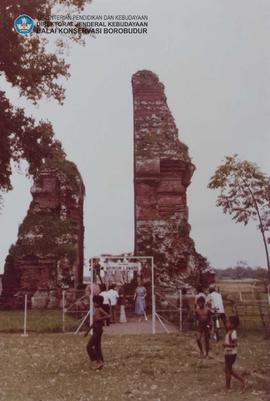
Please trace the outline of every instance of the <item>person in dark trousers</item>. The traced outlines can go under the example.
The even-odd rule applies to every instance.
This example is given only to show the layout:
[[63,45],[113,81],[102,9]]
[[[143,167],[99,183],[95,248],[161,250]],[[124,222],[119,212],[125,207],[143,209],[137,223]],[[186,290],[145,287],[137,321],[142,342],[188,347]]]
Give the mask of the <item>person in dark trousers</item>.
[[202,338],[204,335],[205,345],[205,357],[208,357],[209,349],[209,344],[211,325],[211,312],[209,308],[205,305],[205,298],[202,296],[197,299],[196,316],[198,324],[197,342],[202,358],[204,355],[202,343]]
[[232,316],[226,320],[225,325],[226,329],[226,333],[223,348],[224,346],[225,368],[225,377],[226,391],[229,391],[231,387],[231,378],[232,376],[241,382],[242,386],[242,391],[245,391],[246,383],[243,377],[236,373],[233,367],[236,360],[237,354],[237,332],[236,330],[239,324],[239,320],[238,316]]
[[101,341],[103,330],[104,320],[109,319],[110,315],[102,309],[103,301],[103,297],[99,295],[93,296],[94,310],[93,319],[93,323],[85,333],[85,336],[87,336],[90,330],[93,329],[93,333],[87,345],[87,352],[91,361],[96,361],[97,367],[96,365],[96,370],[101,370],[104,365],[104,361],[101,346]]

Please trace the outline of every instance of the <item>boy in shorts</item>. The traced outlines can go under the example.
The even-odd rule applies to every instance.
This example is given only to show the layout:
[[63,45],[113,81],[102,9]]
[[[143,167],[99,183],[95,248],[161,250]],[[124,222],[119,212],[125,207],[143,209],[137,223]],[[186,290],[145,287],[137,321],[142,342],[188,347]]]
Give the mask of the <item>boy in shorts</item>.
[[233,368],[233,363],[234,365],[237,355],[237,332],[236,330],[239,324],[239,320],[238,316],[232,316],[226,321],[225,325],[226,329],[226,333],[223,348],[224,346],[225,366],[225,376],[226,390],[229,391],[231,387],[231,378],[232,376],[241,382],[242,386],[242,391],[244,391],[246,384],[244,378],[235,372]]
[[211,312],[209,308],[205,305],[205,298],[202,296],[197,299],[196,316],[196,317],[198,324],[198,331],[196,340],[202,357],[204,356],[202,341],[202,337],[204,336],[205,344],[205,357],[208,357],[209,349],[209,344],[211,325]]

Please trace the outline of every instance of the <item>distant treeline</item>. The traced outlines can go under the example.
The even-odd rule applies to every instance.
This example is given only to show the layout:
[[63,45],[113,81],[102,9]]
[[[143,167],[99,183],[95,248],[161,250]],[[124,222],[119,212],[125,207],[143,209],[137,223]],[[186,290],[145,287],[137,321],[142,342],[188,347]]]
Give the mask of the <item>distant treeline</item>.
[[229,267],[224,269],[215,269],[217,279],[244,279],[249,278],[253,279],[264,280],[263,281],[268,279],[268,274],[267,270],[261,267],[257,267],[241,266],[237,266],[233,267]]

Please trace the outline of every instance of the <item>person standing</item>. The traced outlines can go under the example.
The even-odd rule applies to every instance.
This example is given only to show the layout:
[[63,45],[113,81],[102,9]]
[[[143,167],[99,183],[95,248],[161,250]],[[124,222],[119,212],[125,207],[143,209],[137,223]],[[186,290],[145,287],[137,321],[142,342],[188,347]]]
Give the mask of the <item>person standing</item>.
[[[99,295],[103,297],[103,308],[107,314],[111,316],[111,300],[109,292],[106,288],[106,286],[105,284],[101,284],[100,287],[101,291]],[[104,321],[106,321],[106,325],[109,326],[110,324],[110,316],[109,318]]]
[[210,285],[209,289],[209,293],[206,299],[207,304],[210,308],[212,312],[212,313],[216,314],[218,320],[220,318],[222,321],[225,328],[226,318],[222,296],[219,292],[217,292],[215,285]]
[[120,287],[119,292],[119,296],[118,301],[120,308],[120,317],[119,319],[120,323],[126,323],[127,321],[125,310],[125,305],[126,301],[124,289],[123,287]]
[[144,316],[144,319],[147,320],[146,309],[146,304],[145,300],[147,293],[146,289],[143,285],[142,281],[140,279],[138,282],[138,285],[135,291],[134,297],[135,303],[135,314],[139,316],[139,321],[141,321],[141,317]]
[[[205,357],[208,357],[209,349],[210,330],[211,328],[211,312],[209,308],[205,305],[205,298],[202,296],[197,299],[196,316],[198,324],[198,330],[196,339],[202,358],[205,354]],[[205,353],[204,355],[202,341],[202,337],[204,337],[205,343]]]
[[111,306],[111,323],[116,323],[116,309],[117,303],[119,296],[119,295],[115,288],[116,287],[115,284],[112,284],[109,288],[108,293],[110,298]]
[[101,340],[103,331],[103,327],[104,321],[111,316],[102,308],[103,301],[103,297],[99,295],[93,296],[94,310],[93,319],[93,323],[85,333],[85,336],[87,336],[90,330],[93,329],[93,333],[87,345],[87,352],[91,361],[96,361],[97,365],[96,369],[101,370],[104,365],[104,360],[101,347]]

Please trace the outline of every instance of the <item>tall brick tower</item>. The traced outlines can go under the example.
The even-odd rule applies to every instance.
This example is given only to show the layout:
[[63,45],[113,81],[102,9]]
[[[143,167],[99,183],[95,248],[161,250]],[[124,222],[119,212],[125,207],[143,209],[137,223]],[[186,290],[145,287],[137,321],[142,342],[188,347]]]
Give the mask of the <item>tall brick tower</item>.
[[188,154],[188,148],[178,139],[178,131],[173,117],[168,107],[163,85],[153,72],[142,70],[133,75],[132,80],[134,112],[134,185],[135,207],[135,255],[153,255],[156,267],[156,277],[160,285],[166,285],[179,279],[187,277],[191,269],[195,267],[197,254],[195,249],[193,240],[189,237],[190,227],[188,220],[188,212],[186,192],[195,168]]

